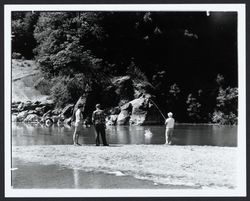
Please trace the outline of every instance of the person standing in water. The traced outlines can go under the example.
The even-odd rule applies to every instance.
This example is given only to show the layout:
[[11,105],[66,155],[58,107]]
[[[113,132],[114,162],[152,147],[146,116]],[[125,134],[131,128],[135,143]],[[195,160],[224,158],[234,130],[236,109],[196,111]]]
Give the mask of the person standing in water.
[[173,117],[172,119],[173,113],[169,112],[168,114],[168,118],[165,120],[166,128],[165,136],[166,138],[166,143],[164,144],[171,144],[173,133],[175,121]]
[[78,144],[79,134],[80,132],[82,127],[83,121],[83,114],[82,116],[83,105],[81,104],[79,104],[77,108],[78,108],[76,112],[75,113],[75,128],[73,136],[73,142],[75,146],[80,146],[79,142]]
[[109,146],[106,140],[106,136],[105,129],[106,129],[105,118],[104,112],[101,108],[100,104],[97,104],[96,106],[96,110],[93,112],[92,117],[92,121],[95,127],[96,131],[96,146],[100,146],[100,141],[99,137],[101,134],[102,141],[104,146]]

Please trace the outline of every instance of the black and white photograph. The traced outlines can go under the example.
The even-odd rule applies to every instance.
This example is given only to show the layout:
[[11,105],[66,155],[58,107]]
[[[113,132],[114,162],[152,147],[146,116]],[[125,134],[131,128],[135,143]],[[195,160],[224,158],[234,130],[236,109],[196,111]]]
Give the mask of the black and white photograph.
[[5,192],[7,197],[110,197],[149,196],[154,197],[183,196],[246,196],[246,151],[245,86],[245,4],[239,4],[174,4],[122,5],[37,5],[5,5],[5,132]]

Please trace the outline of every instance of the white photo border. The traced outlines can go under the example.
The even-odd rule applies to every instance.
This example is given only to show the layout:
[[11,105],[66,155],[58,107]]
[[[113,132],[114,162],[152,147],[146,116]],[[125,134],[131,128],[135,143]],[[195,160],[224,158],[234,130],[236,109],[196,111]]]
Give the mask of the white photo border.
[[[5,141],[5,197],[216,197],[246,197],[246,5],[244,4],[45,4],[47,5],[39,4],[12,4],[10,5],[4,5],[4,87],[4,95],[5,99],[4,104],[4,108],[5,115],[4,117],[5,125],[4,135]],[[128,189],[124,190],[118,189],[46,189],[46,194],[44,189],[13,189],[11,186],[11,12],[14,11],[163,11],[188,11],[232,11],[238,13],[238,35],[238,85],[239,89],[238,114],[238,148],[237,146],[238,154],[237,168],[238,174],[238,181],[236,189],[222,190],[216,189],[212,190],[206,189],[197,190],[183,189],[179,190],[157,189]]]

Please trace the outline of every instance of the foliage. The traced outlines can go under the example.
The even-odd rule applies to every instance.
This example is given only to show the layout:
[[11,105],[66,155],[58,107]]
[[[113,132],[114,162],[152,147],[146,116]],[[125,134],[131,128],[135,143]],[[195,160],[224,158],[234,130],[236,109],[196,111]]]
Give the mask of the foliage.
[[138,80],[144,81],[148,81],[147,76],[146,78],[145,72],[144,74],[138,66],[137,67],[134,61],[131,61],[130,65],[128,66],[126,74],[127,72],[128,76],[129,74],[131,78],[137,81]]
[[66,104],[71,103],[76,103],[76,102],[83,93],[86,85],[86,80],[84,75],[82,74],[77,74],[73,77],[67,76],[59,76],[52,79],[52,81],[53,85],[51,89],[51,93],[54,99],[54,100],[58,107],[64,107]]
[[186,105],[187,103],[187,109],[188,115],[190,118],[192,122],[196,122],[201,120],[201,105],[198,101],[197,98],[194,97],[192,93],[190,93],[187,98]]
[[75,73],[83,73],[87,76],[95,76],[101,67],[100,64],[103,59],[96,58],[86,46],[85,42],[94,38],[98,40],[102,39],[100,33],[102,32],[97,23],[97,15],[94,13],[62,12],[42,12],[40,16],[34,32],[34,36],[39,44],[35,50],[37,54],[37,59],[42,70],[48,73],[52,76],[65,75],[72,75]]
[[[36,41],[33,35],[34,26],[36,23],[38,19],[39,13],[37,12],[30,12],[19,11],[15,12],[12,12],[12,21],[11,25],[12,37],[12,50],[13,52],[17,52],[19,53],[27,59],[29,59],[33,58],[33,49],[37,46]],[[13,57],[16,54],[12,54]]]
[[[104,93],[105,89],[109,87],[110,78],[117,76],[123,77],[128,75],[138,83],[150,83],[153,89],[153,95],[163,111],[171,110],[179,121],[206,122],[210,121],[224,123],[228,121],[232,122],[237,113],[237,78],[237,50],[235,42],[237,38],[237,13],[220,13],[221,19],[228,18],[210,24],[214,12],[208,17],[205,12],[88,12],[80,11],[50,12],[12,12],[12,36],[13,57],[20,57],[18,53],[27,58],[33,58],[33,48],[36,59],[48,82],[52,79],[52,94],[59,105],[75,102],[76,98],[82,91],[85,85],[81,79],[88,83],[96,93]],[[133,96],[131,82],[121,90],[132,92],[124,96],[130,96],[129,101]],[[70,90],[70,86],[74,87],[78,90]],[[215,114],[209,118],[207,114]],[[75,78],[76,74],[82,78]],[[78,94],[73,94],[73,91],[77,91]],[[213,79],[217,75],[216,81]],[[225,86],[230,86],[228,90]],[[75,79],[80,81],[76,83]]]
[[238,89],[236,88],[227,87],[226,89],[220,88],[219,91],[217,99],[217,103],[216,108],[213,114],[212,121],[221,124],[226,124],[233,125],[237,124],[238,103]]
[[51,80],[47,79],[44,78],[46,77],[40,77],[42,78],[38,79],[34,85],[34,88],[41,92],[41,94],[46,95],[50,95],[51,93]]

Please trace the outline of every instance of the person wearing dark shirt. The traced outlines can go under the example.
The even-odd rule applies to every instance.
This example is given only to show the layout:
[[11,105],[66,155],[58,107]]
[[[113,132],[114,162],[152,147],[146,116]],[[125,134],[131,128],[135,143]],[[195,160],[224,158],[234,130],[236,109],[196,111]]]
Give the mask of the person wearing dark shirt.
[[106,129],[105,118],[104,111],[100,109],[100,104],[97,104],[96,106],[96,110],[93,112],[92,117],[92,121],[95,127],[96,133],[96,146],[98,146],[100,145],[100,141],[99,137],[101,134],[102,141],[104,146],[109,146],[106,140],[106,136],[105,129]]

